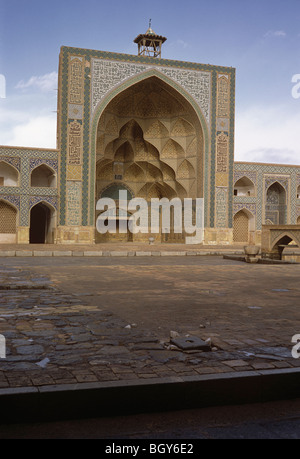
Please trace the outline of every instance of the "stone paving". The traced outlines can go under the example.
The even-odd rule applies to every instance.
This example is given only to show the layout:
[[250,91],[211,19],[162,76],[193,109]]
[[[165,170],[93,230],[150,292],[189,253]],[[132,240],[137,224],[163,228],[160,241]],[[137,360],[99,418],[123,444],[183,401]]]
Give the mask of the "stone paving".
[[230,254],[233,255],[240,255],[244,253],[243,246],[213,246],[193,245],[162,243],[164,244],[150,244],[139,242],[133,243],[111,243],[88,245],[65,245],[47,244],[43,245],[39,244],[0,244],[0,258],[13,257],[93,257],[135,257],[158,256],[197,256]]
[[[36,270],[12,268],[3,263],[0,267],[0,333],[6,338],[6,358],[0,360],[0,388],[14,388],[90,382],[142,380],[174,376],[187,376],[267,369],[279,369],[299,367],[300,361],[291,357],[291,345],[288,341],[297,331],[299,320],[299,290],[294,290],[288,300],[288,313],[280,315],[285,306],[279,296],[285,293],[273,288],[269,298],[263,297],[261,304],[247,301],[247,285],[241,285],[241,299],[246,303],[241,326],[241,315],[235,315],[237,301],[231,298],[232,323],[228,317],[226,292],[201,285],[197,294],[207,302],[211,315],[206,312],[201,323],[196,323],[188,329],[183,327],[178,332],[171,334],[174,338],[196,336],[208,342],[210,350],[189,349],[185,350],[171,343],[171,337],[158,333],[157,329],[126,321],[108,307],[86,301],[86,293],[69,294],[58,287],[58,283],[41,274],[36,274]],[[216,313],[216,326],[211,326],[211,317],[215,312],[213,304],[224,295],[224,314]],[[225,272],[230,276],[230,264],[218,273],[218,267],[208,266],[205,271],[214,270],[218,279],[225,278]],[[273,301],[276,311],[264,311],[264,315],[259,314],[263,304]],[[243,268],[254,272],[255,267],[242,264]],[[292,271],[285,271],[286,280]],[[260,328],[260,334],[254,332]],[[167,275],[162,272],[162,278]]]

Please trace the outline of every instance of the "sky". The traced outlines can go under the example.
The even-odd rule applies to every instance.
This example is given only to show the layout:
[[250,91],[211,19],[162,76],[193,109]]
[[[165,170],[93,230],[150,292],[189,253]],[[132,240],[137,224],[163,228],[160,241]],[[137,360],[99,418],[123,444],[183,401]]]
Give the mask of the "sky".
[[67,46],[137,55],[137,45],[133,43],[134,38],[147,30],[150,18],[155,32],[168,38],[162,49],[162,58],[232,67],[236,68],[235,161],[244,161],[300,165],[300,0],[154,0],[150,1],[136,0],[50,0],[0,0],[0,145],[23,146],[39,148],[56,148],[56,126],[58,58],[61,46]]

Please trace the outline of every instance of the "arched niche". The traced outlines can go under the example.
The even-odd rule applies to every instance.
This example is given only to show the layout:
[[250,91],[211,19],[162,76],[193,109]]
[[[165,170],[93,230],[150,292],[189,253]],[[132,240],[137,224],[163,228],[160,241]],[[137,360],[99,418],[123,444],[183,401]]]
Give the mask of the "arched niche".
[[[195,155],[195,171],[186,178],[193,182],[185,188],[195,190],[192,198],[203,197],[204,180],[203,173],[204,137],[201,122],[193,107],[184,96],[171,86],[156,76],[151,76],[130,86],[119,93],[107,104],[98,121],[96,136],[97,159],[96,188],[97,192],[107,183],[99,183],[99,169],[102,159],[106,158],[115,161],[118,170],[122,171],[122,163],[128,163],[123,169],[123,173],[115,174],[118,180],[124,180],[125,172],[133,163],[138,163],[146,173],[145,184],[148,176],[147,170],[153,171],[153,167],[145,168],[143,163],[147,162],[156,168],[159,168],[161,173],[155,175],[155,180],[162,184],[164,176],[162,172],[163,164],[182,174],[182,169],[181,165],[184,158],[191,155],[191,144]],[[130,186],[130,177],[127,173],[125,182]],[[115,135],[119,128],[119,135]]]
[[34,169],[31,174],[31,187],[48,187],[55,188],[56,186],[56,174],[51,168],[44,164],[42,164]]
[[4,161],[0,161],[0,186],[4,186],[17,187],[19,184],[19,172],[12,166]]
[[253,234],[255,230],[255,219],[253,214],[247,209],[243,208],[237,212],[234,216],[233,223],[233,242],[238,243],[246,243],[250,242],[251,238],[251,233]]
[[266,194],[265,217],[265,221],[270,220],[273,224],[277,225],[281,225],[286,224],[287,216],[287,194],[285,188],[277,181],[268,187]]
[[17,209],[11,204],[4,200],[0,199],[0,243],[16,243],[17,221]]
[[234,195],[237,196],[255,196],[255,188],[254,184],[249,178],[244,176],[235,182],[234,187]]

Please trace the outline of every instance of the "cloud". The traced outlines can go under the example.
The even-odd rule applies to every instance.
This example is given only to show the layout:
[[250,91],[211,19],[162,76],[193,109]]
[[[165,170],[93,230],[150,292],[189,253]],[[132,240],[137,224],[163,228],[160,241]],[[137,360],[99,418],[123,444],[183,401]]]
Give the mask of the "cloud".
[[190,45],[189,44],[183,40],[179,39],[178,39],[176,43],[180,46],[185,49],[186,48]]
[[27,118],[23,123],[17,113],[18,123],[4,129],[0,129],[1,144],[4,144],[8,146],[29,147],[36,148],[56,148],[56,129],[57,125],[56,116],[48,115],[41,115],[34,117]]
[[258,107],[252,107],[240,112],[237,111],[236,122],[235,159],[237,161],[258,162],[283,164],[300,165],[300,148],[299,137],[300,113],[299,109],[294,112],[291,108],[284,106]]
[[274,37],[281,38],[285,38],[286,36],[287,35],[285,31],[281,30],[277,30],[275,31],[269,30],[266,34],[265,32],[264,38],[270,38]]
[[29,88],[33,88],[43,92],[47,92],[53,90],[57,88],[57,84],[58,76],[57,72],[51,72],[53,73],[49,73],[42,76],[33,76],[27,81],[22,80],[16,85],[15,89],[18,89],[25,90]]
[[170,48],[171,47],[175,47],[177,48],[186,49],[188,46],[189,48],[189,43],[181,39],[177,39],[176,41],[173,41],[169,43]]

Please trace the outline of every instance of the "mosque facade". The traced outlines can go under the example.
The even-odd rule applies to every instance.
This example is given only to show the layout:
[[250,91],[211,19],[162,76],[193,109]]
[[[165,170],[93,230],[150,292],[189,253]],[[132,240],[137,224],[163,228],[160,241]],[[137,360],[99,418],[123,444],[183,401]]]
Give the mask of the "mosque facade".
[[185,242],[186,234],[164,233],[162,226],[158,234],[132,233],[101,234],[95,229],[99,212],[96,208],[98,200],[103,197],[118,200],[120,189],[127,192],[128,200],[138,197],[150,202],[154,198],[183,199],[190,198],[194,204],[201,197],[204,204],[204,244],[226,245],[251,243],[260,244],[262,225],[300,224],[300,166],[239,162],[234,162],[235,114],[235,68],[163,59],[160,52],[165,38],[155,34],[150,27],[146,33],[137,37],[138,56],[68,47],[62,47],[59,55],[57,134],[57,149],[42,149],[0,146],[0,243],[12,243],[91,244],[109,241],[134,241],[147,240],[151,235],[159,242]]

